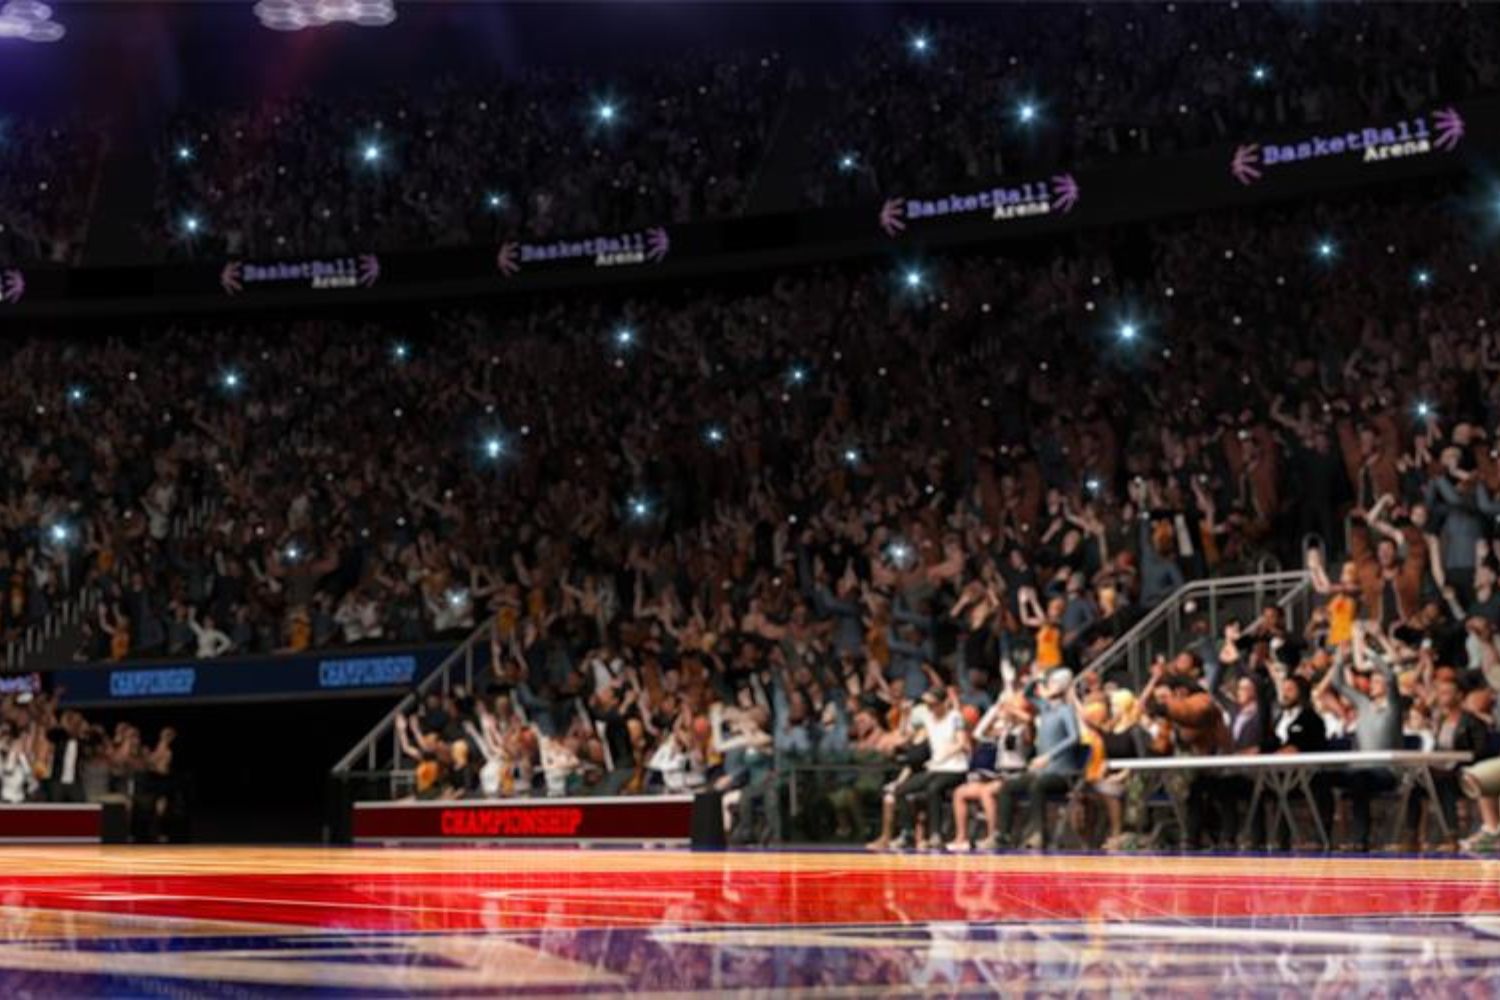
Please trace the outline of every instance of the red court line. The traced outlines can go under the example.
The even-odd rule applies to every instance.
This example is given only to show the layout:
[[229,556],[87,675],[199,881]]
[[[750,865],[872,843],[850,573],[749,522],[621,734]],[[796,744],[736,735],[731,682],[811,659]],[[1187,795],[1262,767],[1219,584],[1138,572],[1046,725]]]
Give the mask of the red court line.
[[1011,872],[926,867],[872,871],[833,867],[782,871],[550,871],[405,873],[14,876],[0,881],[0,903],[10,906],[387,931],[484,930],[677,924],[898,924],[923,921],[1204,919],[1223,918],[1500,913],[1500,882],[1269,874],[1103,874],[1088,872]]

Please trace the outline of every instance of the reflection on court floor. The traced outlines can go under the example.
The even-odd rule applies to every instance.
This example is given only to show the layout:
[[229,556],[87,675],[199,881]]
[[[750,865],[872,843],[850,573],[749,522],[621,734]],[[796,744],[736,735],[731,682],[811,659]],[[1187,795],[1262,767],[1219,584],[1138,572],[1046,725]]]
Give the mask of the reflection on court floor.
[[5,995],[521,995],[791,991],[799,994],[858,995],[885,987],[936,993],[1235,993],[1248,996],[1489,995],[1500,978],[1500,866],[1478,861],[1228,858],[975,857],[559,851],[333,851],[18,849],[0,851],[0,870],[22,873],[0,879],[0,991]]

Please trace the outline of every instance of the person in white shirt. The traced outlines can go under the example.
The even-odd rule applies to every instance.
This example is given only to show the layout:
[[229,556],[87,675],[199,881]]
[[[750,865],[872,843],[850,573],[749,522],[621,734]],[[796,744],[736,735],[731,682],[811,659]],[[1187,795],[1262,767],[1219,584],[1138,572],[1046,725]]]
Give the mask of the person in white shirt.
[[175,487],[169,480],[158,478],[148,490],[142,500],[142,505],[146,512],[148,520],[148,530],[151,537],[158,541],[165,540],[170,531],[171,520],[176,497]]
[[6,723],[0,731],[0,802],[15,804],[25,802],[34,790],[36,783],[31,761],[25,749],[23,741],[17,737],[11,724]]
[[535,730],[539,741],[541,764],[548,797],[561,797],[567,794],[569,778],[579,769],[579,761],[576,755],[564,741],[541,733],[539,729]]
[[927,827],[926,847],[939,849],[944,845],[941,835],[942,804],[965,779],[969,768],[970,739],[962,717],[947,689],[935,685],[923,694],[921,706],[913,712],[912,723],[916,736],[928,746],[929,754],[922,771],[903,783],[899,796],[903,833],[915,830],[917,809],[925,808]]
[[211,616],[206,616],[202,625],[196,619],[196,609],[189,608],[188,623],[197,640],[197,657],[201,659],[216,658],[233,648],[233,642],[228,635],[217,628]]
[[679,744],[675,730],[670,732],[653,753],[647,765],[648,770],[657,772],[661,777],[663,785],[668,793],[681,793],[686,791],[689,760],[686,750]]
[[993,705],[977,724],[970,738],[981,744],[976,747],[966,781],[952,793],[955,832],[954,839],[947,846],[948,851],[968,851],[971,846],[968,830],[968,814],[972,803],[978,802],[986,818],[988,834],[975,845],[979,850],[993,850],[999,843],[997,796],[1006,776],[1022,772],[1026,767],[1032,740],[1032,718],[1034,711],[1024,696],[1009,692]]
[[368,640],[382,638],[383,631],[378,608],[374,601],[365,597],[357,590],[352,590],[345,594],[335,612],[334,619],[342,630],[344,642],[351,645]]

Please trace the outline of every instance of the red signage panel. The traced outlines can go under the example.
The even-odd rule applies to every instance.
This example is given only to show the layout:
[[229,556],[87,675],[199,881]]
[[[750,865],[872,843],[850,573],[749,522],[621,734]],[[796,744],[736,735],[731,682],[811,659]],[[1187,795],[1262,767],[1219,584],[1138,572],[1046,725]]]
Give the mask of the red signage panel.
[[364,841],[529,841],[684,841],[690,840],[693,802],[691,796],[666,796],[484,801],[404,802],[368,802],[355,804],[352,823],[353,839]]
[[97,804],[62,804],[38,803],[0,806],[0,842],[53,842],[71,840],[97,843],[102,841],[102,807]]

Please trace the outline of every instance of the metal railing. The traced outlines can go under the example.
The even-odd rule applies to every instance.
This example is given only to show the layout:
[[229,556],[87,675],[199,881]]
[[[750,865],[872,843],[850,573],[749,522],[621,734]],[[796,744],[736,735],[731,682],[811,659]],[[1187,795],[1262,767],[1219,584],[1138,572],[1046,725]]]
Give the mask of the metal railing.
[[1172,656],[1201,635],[1193,630],[1195,623],[1206,622],[1208,637],[1218,637],[1223,626],[1235,620],[1247,623],[1271,602],[1283,609],[1288,630],[1300,631],[1312,612],[1314,598],[1308,572],[1299,570],[1206,579],[1187,583],[1145,615],[1088,664],[1102,672],[1126,668],[1138,687],[1143,682],[1150,664],[1157,655]]
[[468,692],[474,689],[476,648],[484,657],[488,656],[496,625],[492,618],[472,633],[413,690],[409,693],[347,753],[330,770],[334,778],[348,778],[357,767],[363,772],[376,772],[394,775],[400,772],[401,750],[396,728],[401,718],[415,709],[429,692],[436,690],[446,695],[460,682]]

